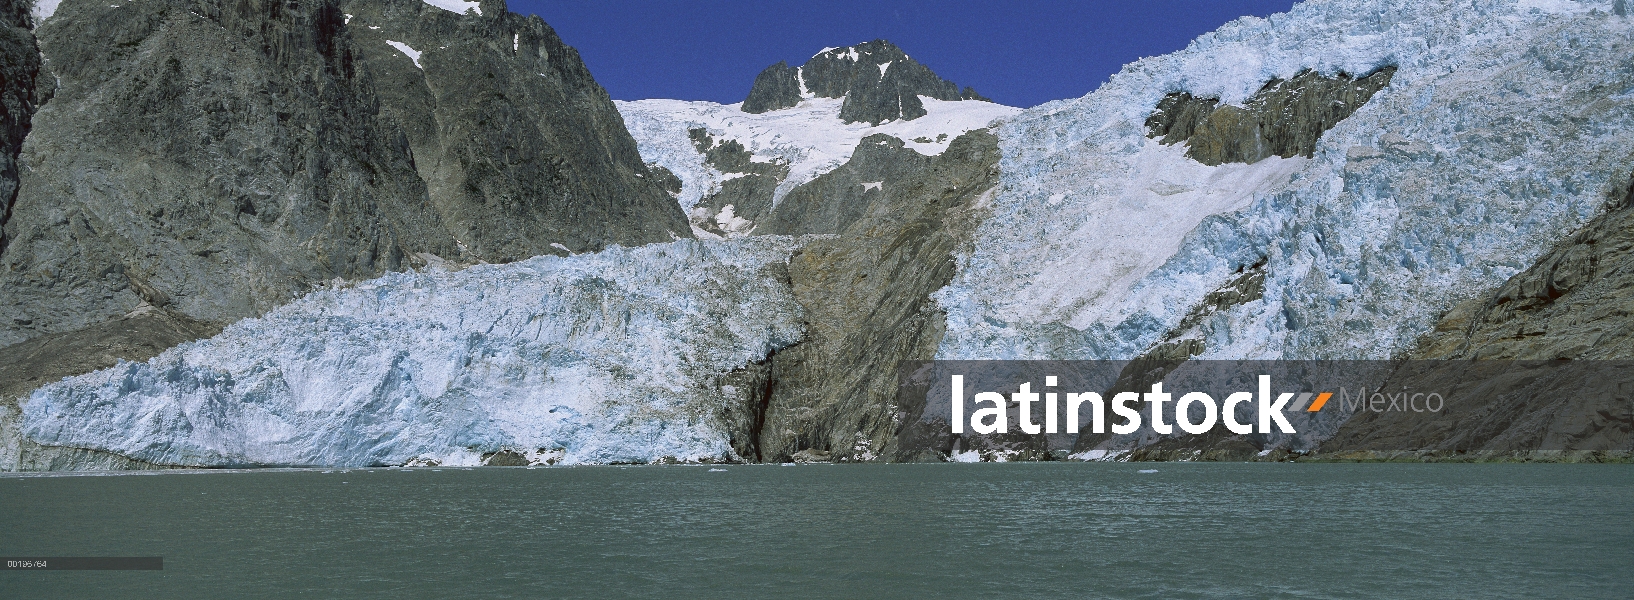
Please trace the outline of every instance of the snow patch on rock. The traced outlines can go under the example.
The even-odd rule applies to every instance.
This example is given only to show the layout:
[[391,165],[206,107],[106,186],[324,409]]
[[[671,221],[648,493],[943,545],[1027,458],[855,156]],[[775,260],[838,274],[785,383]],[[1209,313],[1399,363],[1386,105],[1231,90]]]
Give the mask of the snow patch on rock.
[[62,0],[37,0],[31,9],[35,25],[37,27],[53,16],[55,12]]
[[416,67],[422,69],[419,59],[422,53],[414,49],[405,43],[385,39],[385,43],[392,46],[411,59]]
[[474,1],[450,0],[422,0],[425,4],[458,14],[464,14],[468,11],[473,11],[478,15],[482,14],[480,2]]

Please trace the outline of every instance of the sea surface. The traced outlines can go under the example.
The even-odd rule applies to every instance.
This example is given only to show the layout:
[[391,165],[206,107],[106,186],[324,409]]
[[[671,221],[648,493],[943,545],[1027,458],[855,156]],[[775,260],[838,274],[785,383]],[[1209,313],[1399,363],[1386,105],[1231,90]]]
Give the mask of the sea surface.
[[163,571],[0,571],[0,598],[531,598],[586,597],[834,598],[1031,597],[1198,598],[1516,597],[1627,598],[1634,594],[1634,466],[1553,464],[1011,463],[1007,464],[678,466],[211,471],[108,475],[11,475],[0,477],[0,556],[163,556]]

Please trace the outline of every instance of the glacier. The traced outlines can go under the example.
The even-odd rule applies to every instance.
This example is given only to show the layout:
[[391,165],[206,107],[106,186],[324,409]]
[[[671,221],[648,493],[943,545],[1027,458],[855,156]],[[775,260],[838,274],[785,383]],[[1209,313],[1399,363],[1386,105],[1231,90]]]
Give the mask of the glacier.
[[471,465],[502,449],[556,464],[737,460],[718,414],[734,390],[719,384],[720,376],[801,339],[803,315],[786,282],[785,262],[800,240],[784,237],[760,237],[731,243],[688,240],[567,257],[544,256],[509,264],[390,274],[377,279],[319,290],[263,316],[234,323],[218,336],[176,347],[145,363],[127,363],[39,388],[24,401],[16,429],[36,444],[103,451],[157,464],[189,466],[284,465],[360,466],[414,464]]
[[[1201,359],[1375,359],[1400,357],[1454,304],[1499,285],[1604,207],[1608,190],[1634,170],[1634,20],[1611,13],[1609,1],[1543,0],[1306,0],[1284,14],[1235,20],[1175,53],[1136,61],[1087,96],[1023,110],[982,102],[924,100],[930,116],[872,127],[838,121],[839,99],[808,98],[798,107],[751,116],[731,105],[665,100],[615,102],[645,159],[681,177],[683,210],[716,191],[727,176],[708,166],[686,136],[693,126],[742,143],[757,160],[790,164],[776,197],[844,163],[862,136],[888,132],[928,156],[965,131],[993,127],[1002,151],[1000,182],[981,207],[990,212],[958,257],[953,283],[932,295],[948,319],[938,359],[1127,359],[1175,338],[1202,341]],[[684,241],[514,263],[396,274],[326,289],[155,358],[61,381],[32,392],[15,416],[0,415],[0,439],[10,430],[36,444],[103,451],[158,464],[195,466],[264,465],[478,464],[487,453],[507,450],[560,463],[736,460],[720,411],[738,394],[721,377],[801,340],[804,317],[789,288],[784,266],[800,239],[753,236],[723,241]],[[1144,122],[1165,95],[1178,91],[1240,105],[1270,80],[1303,72],[1362,75],[1386,65],[1398,67],[1391,84],[1322,136],[1313,155],[1207,167],[1148,137]],[[1217,310],[1183,332],[1180,324],[1212,292],[1250,268],[1264,270],[1264,297]],[[1078,455],[1113,458],[1127,439]],[[16,446],[0,447],[0,469],[16,468]]]
[[[1602,208],[1612,186],[1626,181],[1632,166],[1634,21],[1611,13],[1611,3],[1564,0],[1479,0],[1453,3],[1386,0],[1307,0],[1284,14],[1239,19],[1193,41],[1184,51],[1134,62],[1083,98],[1052,102],[1015,115],[996,128],[1003,154],[1000,185],[952,284],[934,294],[948,320],[938,359],[1132,359],[1174,335],[1205,342],[1200,359],[1373,359],[1400,356],[1454,303],[1500,284]],[[1308,71],[1362,75],[1388,65],[1399,67],[1390,85],[1322,136],[1314,156],[1207,167],[1147,137],[1144,122],[1165,94],[1181,91],[1238,105],[1269,81]],[[1187,332],[1174,331],[1206,295],[1250,267],[1265,269],[1265,297],[1216,312]]]

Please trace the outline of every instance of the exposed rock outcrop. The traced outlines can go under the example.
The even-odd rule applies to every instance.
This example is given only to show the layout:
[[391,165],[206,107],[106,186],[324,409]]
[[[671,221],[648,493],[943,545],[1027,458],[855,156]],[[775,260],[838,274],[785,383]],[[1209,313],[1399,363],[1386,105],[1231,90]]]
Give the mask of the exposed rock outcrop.
[[1165,144],[1188,143],[1188,157],[1210,166],[1233,162],[1251,164],[1271,156],[1311,156],[1321,135],[1359,108],[1378,91],[1388,85],[1397,68],[1386,66],[1358,79],[1342,72],[1331,78],[1307,70],[1287,80],[1275,79],[1267,83],[1242,106],[1219,106],[1219,98],[1197,98],[1186,92],[1169,93],[1146,122],[1149,136]]
[[967,86],[962,92],[957,85],[938,76],[928,68],[912,59],[898,47],[884,40],[876,40],[843,48],[825,49],[796,69],[781,61],[760,73],[742,108],[744,112],[759,113],[795,106],[805,94],[827,98],[846,98],[840,114],[845,123],[866,122],[874,125],[898,119],[911,120],[927,114],[920,96],[950,101],[963,100],[988,100]]
[[[907,149],[903,141],[885,134],[876,134],[862,139],[847,164],[790,192],[762,224],[765,233],[797,235],[806,234],[836,234],[844,232],[879,208],[883,202],[888,206],[901,202],[902,192],[887,191],[930,185],[925,179],[927,175],[947,177],[946,173],[936,172],[939,160]],[[946,169],[962,159],[954,159],[941,168]],[[985,167],[979,163],[974,163],[973,167]],[[961,160],[970,161],[968,155]]]
[[1515,275],[1491,293],[1462,302],[1446,314],[1412,357],[1428,359],[1602,360],[1634,360],[1634,246],[1634,181],[1626,187],[1618,186],[1609,197],[1606,211],[1560,242],[1525,271]]
[[1435,391],[1442,403],[1433,414],[1411,410],[1359,411],[1317,449],[1316,457],[1370,459],[1432,454],[1440,458],[1532,457],[1539,453],[1600,452],[1619,455],[1626,461],[1634,452],[1634,364],[1629,361],[1452,360],[1448,361],[1413,361],[1382,384],[1384,391]]
[[144,361],[175,345],[220,333],[219,324],[196,320],[175,312],[147,305],[127,316],[72,332],[42,336],[6,348],[0,355],[0,405],[13,403],[33,389],[65,377],[112,367],[122,360],[137,362]]
[[780,61],[758,74],[748,96],[741,107],[744,112],[759,114],[778,109],[796,106],[802,98],[799,68],[788,66],[787,61]]
[[[967,242],[982,213],[979,200],[997,181],[998,138],[982,129],[960,136],[939,156],[925,157],[882,135],[865,139],[849,163],[790,194],[774,214],[778,231],[840,234],[831,238],[812,240],[789,260],[789,275],[797,299],[806,311],[807,332],[800,344],[779,351],[771,361],[768,402],[757,442],[763,461],[787,461],[797,457],[842,461],[935,459],[935,454],[917,455],[942,439],[925,441],[917,425],[922,406],[897,406],[898,362],[931,359],[941,338],[946,319],[928,295],[947,284],[955,270],[954,251]],[[907,450],[897,440],[904,435],[915,440]],[[826,210],[832,204],[844,205],[836,211]]]
[[[502,1],[489,0],[479,15],[458,15],[416,0],[348,0],[340,2],[362,66],[371,74],[383,113],[401,127],[413,152],[414,165],[445,227],[471,259],[502,263],[557,251],[555,243],[573,252],[596,251],[610,244],[635,245],[691,236],[684,216],[646,168],[617,110],[579,58],[541,18],[508,13]],[[418,53],[413,59],[393,42]]]

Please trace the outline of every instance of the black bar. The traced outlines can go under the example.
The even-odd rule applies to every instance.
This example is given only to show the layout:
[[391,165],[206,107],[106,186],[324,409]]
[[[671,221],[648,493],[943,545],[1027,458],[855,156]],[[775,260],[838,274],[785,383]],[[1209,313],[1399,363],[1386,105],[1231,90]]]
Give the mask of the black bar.
[[0,557],[0,571],[69,570],[163,570],[163,557]]

